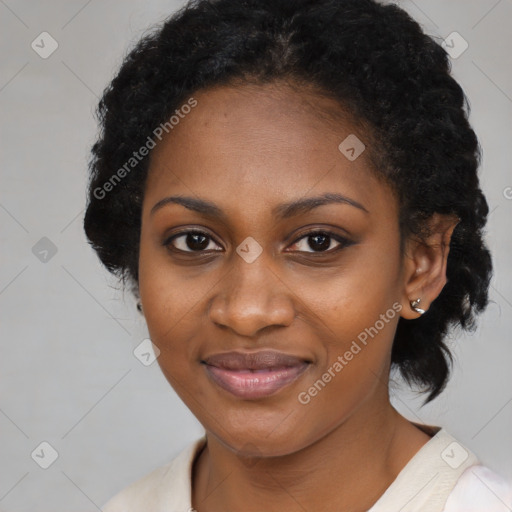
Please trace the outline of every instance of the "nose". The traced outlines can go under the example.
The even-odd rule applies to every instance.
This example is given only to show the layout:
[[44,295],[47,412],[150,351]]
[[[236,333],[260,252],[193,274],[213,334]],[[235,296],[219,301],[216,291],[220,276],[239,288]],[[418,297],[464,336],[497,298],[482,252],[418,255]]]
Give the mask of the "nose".
[[289,326],[293,321],[295,313],[291,290],[277,274],[276,270],[267,263],[263,253],[256,261],[249,263],[245,261],[237,255],[232,267],[217,289],[217,293],[210,303],[209,316],[211,321],[219,326],[229,329],[242,336],[253,337],[269,326]]

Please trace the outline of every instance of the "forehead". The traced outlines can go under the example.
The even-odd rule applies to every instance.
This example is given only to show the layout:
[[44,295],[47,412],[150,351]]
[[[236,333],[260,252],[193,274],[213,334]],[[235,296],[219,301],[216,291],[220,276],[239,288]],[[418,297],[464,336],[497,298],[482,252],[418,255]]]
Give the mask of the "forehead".
[[[182,118],[152,151],[144,201],[146,210],[162,197],[175,193],[205,197],[235,212],[240,201],[256,210],[291,199],[328,192],[340,192],[361,203],[376,206],[380,201],[389,208],[391,190],[375,178],[367,152],[370,142],[335,100],[315,94],[309,90],[298,90],[282,84],[268,84],[233,87],[217,87],[192,94],[198,104]],[[364,143],[367,148],[353,161],[338,147],[346,140]]]

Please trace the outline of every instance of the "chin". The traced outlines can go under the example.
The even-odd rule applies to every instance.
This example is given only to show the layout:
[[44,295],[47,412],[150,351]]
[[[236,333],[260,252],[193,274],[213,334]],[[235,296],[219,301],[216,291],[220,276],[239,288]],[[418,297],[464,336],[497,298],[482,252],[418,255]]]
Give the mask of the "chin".
[[315,434],[309,434],[309,427],[302,421],[300,429],[297,429],[296,414],[290,413],[290,408],[285,414],[281,409],[270,411],[264,414],[260,411],[255,411],[251,414],[245,410],[227,411],[220,417],[216,423],[211,423],[211,416],[207,424],[203,423],[205,430],[227,448],[240,455],[248,457],[272,457],[288,455],[299,451],[315,441]]

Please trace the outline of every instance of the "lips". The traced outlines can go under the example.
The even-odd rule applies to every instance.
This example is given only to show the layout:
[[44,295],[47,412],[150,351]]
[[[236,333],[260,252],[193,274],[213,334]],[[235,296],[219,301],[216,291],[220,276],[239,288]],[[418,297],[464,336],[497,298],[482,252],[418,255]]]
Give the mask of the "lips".
[[205,358],[202,362],[210,379],[223,389],[240,398],[249,399],[262,398],[276,393],[299,378],[309,366],[309,361],[300,357],[275,351],[261,351],[257,352],[234,352],[220,353]]

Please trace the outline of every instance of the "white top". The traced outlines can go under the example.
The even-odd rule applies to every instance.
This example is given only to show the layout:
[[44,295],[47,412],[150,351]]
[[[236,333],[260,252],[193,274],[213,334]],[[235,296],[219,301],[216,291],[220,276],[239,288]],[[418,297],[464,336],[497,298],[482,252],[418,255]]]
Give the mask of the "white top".
[[[437,427],[429,427],[436,433],[411,459],[384,493],[368,512],[512,512],[512,482],[508,482],[487,467],[480,464],[474,454],[458,442],[444,429]],[[203,436],[183,450],[175,459],[128,486],[115,496],[102,508],[102,512],[194,512],[191,504],[192,468],[196,457],[204,446],[207,439]]]

